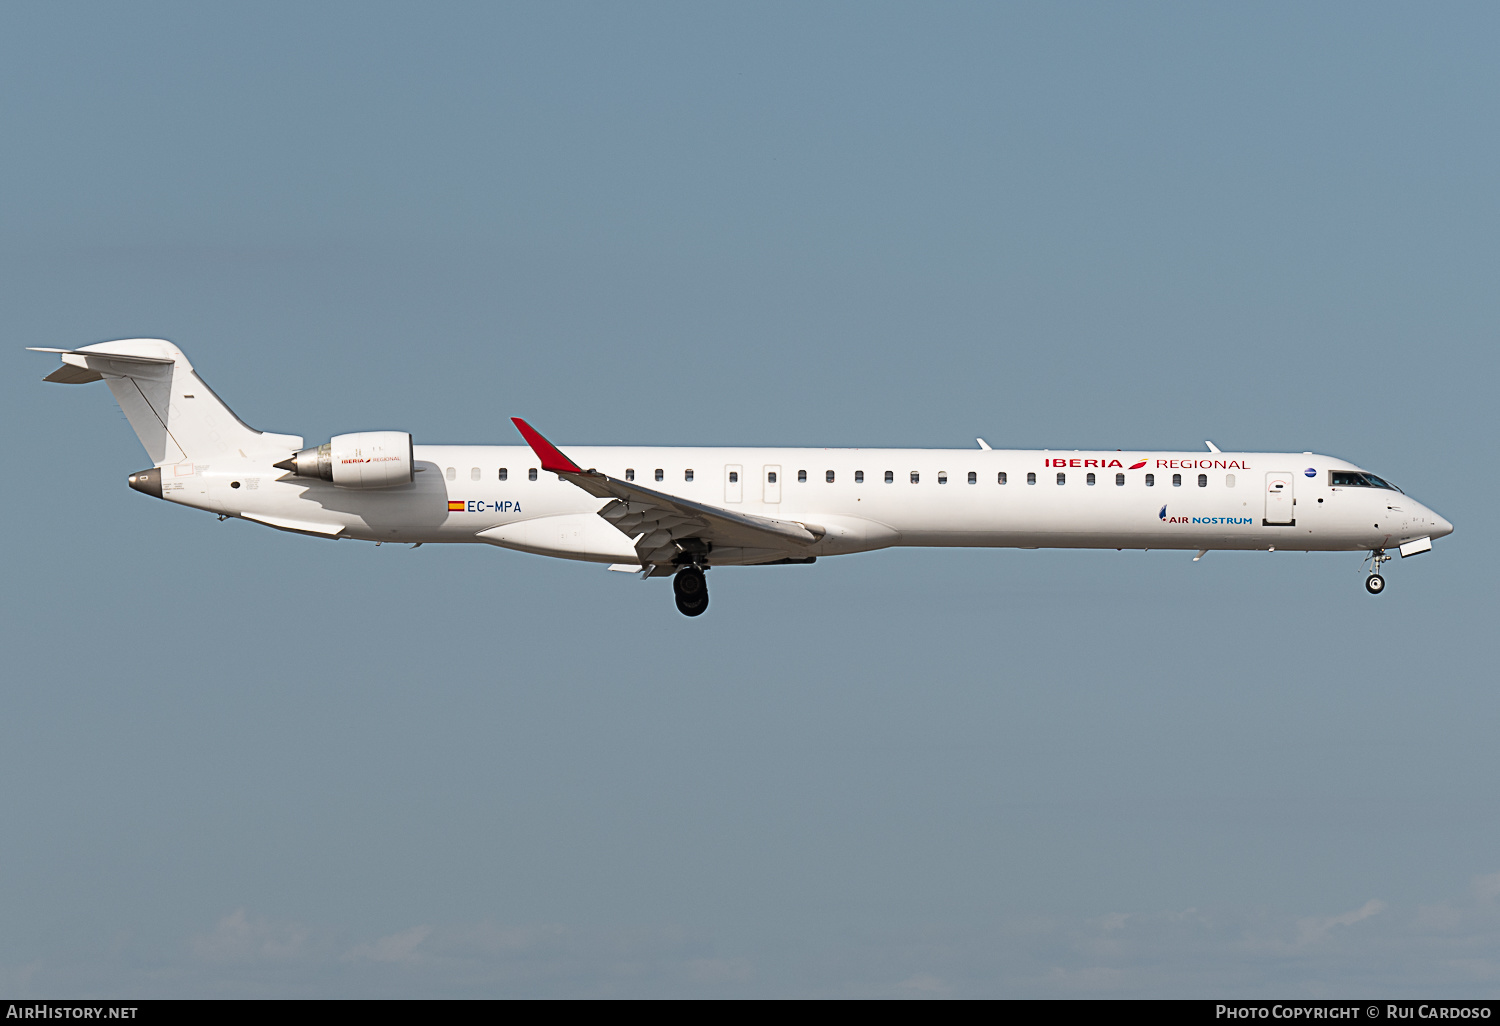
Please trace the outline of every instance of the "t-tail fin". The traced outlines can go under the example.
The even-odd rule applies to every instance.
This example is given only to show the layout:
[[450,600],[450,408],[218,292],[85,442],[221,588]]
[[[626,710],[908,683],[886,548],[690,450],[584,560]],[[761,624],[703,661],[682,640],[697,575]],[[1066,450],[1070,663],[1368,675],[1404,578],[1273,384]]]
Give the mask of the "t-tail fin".
[[43,349],[34,350],[59,354],[64,365],[43,380],[72,385],[104,380],[156,466],[189,462],[205,463],[226,458],[262,459],[302,448],[302,437],[260,432],[243,423],[196,374],[188,360],[174,344],[161,339],[130,339],[97,343],[77,350]]

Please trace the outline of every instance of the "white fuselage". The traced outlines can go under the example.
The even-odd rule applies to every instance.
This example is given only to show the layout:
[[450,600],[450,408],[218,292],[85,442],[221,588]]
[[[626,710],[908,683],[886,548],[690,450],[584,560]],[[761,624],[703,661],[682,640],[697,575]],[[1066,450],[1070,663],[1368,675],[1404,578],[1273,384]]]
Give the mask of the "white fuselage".
[[[693,501],[752,515],[815,524],[826,533],[796,556],[825,556],[901,545],[1169,549],[1377,550],[1451,533],[1451,524],[1425,506],[1393,488],[1335,486],[1331,472],[1360,470],[1346,461],[1316,454],[933,449],[700,448],[564,446],[577,465]],[[539,468],[537,456],[526,446],[416,445],[414,480],[398,487],[359,491],[283,473],[262,460],[219,457],[211,465],[163,466],[163,499],[308,533],[389,542],[483,542],[531,552],[608,563],[632,563],[637,557],[630,538],[596,515],[606,502]],[[763,561],[727,553],[707,564]]]
[[311,536],[409,543],[479,543],[672,577],[678,611],[696,617],[708,607],[704,570],[716,566],[777,564],[897,546],[1156,549],[1371,550],[1366,590],[1377,595],[1386,585],[1378,570],[1397,547],[1402,557],[1432,550],[1432,540],[1453,532],[1448,521],[1378,477],[1339,459],[1306,453],[1143,452],[962,449],[679,448],[556,446],[523,419],[511,418],[527,446],[416,445],[407,431],[355,431],[305,449],[303,437],[255,430],[232,413],[172,341],[138,338],[98,342],[75,350],[48,349],[62,364],[44,380],[75,385],[104,380],[144,447],[153,467],[129,475],[132,489],[176,503]]

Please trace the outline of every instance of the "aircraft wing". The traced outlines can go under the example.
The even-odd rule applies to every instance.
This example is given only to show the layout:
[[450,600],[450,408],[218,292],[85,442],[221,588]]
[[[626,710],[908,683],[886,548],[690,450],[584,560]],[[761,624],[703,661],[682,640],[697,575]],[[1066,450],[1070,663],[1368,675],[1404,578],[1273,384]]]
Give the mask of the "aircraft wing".
[[581,469],[521,418],[511,418],[539,458],[544,471],[554,473],[594,496],[611,499],[597,514],[632,539],[642,566],[670,566],[679,555],[706,553],[709,547],[768,549],[792,554],[820,540],[826,531],[817,525],[750,515],[690,500],[609,476],[591,468]]

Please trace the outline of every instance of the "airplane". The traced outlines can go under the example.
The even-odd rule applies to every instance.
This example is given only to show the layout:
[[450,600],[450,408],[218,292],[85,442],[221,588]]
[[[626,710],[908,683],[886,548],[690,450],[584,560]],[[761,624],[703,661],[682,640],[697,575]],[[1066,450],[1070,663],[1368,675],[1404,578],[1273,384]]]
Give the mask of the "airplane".
[[1370,551],[1366,591],[1380,595],[1392,548],[1405,557],[1421,554],[1454,529],[1448,521],[1377,475],[1338,458],[1312,453],[1220,452],[1117,450],[1075,451],[993,449],[980,438],[977,449],[569,446],[565,454],[521,418],[512,418],[526,445],[415,445],[410,433],[391,430],[352,432],[308,448],[300,436],[263,432],[246,425],[204,382],[178,347],[162,339],[123,339],[71,349],[34,348],[60,357],[62,365],[43,380],[71,384],[105,381],[154,464],[127,477],[130,488],[163,500],[312,537],[391,543],[480,543],[536,554],[600,563],[647,578],[672,577],[677,608],[687,616],[701,615],[709,605],[705,572],[717,567],[810,564],[819,558],[898,546],[1134,549],[1213,550]]

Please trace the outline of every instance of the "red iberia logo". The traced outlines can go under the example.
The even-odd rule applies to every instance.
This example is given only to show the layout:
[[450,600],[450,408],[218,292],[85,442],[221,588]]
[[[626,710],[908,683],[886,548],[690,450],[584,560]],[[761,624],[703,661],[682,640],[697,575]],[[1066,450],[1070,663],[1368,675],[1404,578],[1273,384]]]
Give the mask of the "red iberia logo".
[[1127,469],[1134,470],[1140,469],[1146,466],[1149,461],[1145,459],[1143,459],[1133,464]]
[[1044,465],[1050,467],[1078,467],[1107,469],[1113,467],[1122,467],[1121,461],[1117,459],[1091,459],[1069,458],[1048,458],[1044,460]]
[[465,510],[465,502],[461,500],[449,500],[447,504],[447,508],[449,512],[461,512]]

